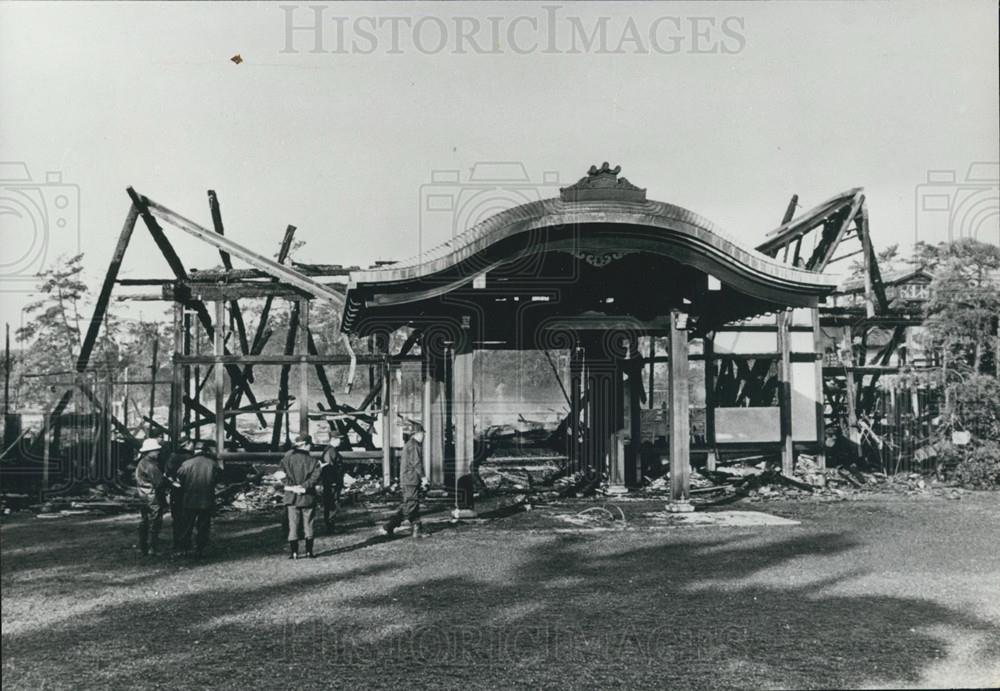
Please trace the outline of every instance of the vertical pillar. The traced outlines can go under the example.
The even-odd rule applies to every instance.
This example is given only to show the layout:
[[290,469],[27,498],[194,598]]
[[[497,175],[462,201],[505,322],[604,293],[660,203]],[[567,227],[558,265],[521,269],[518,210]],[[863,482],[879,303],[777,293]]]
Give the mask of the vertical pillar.
[[470,518],[475,516],[474,509],[472,467],[474,456],[474,371],[475,351],[470,341],[459,347],[454,356],[452,396],[452,409],[454,436],[454,477],[456,496],[456,518]]
[[789,326],[791,311],[787,309],[779,312],[777,316],[778,340],[778,345],[780,353],[779,390],[781,449],[781,455],[782,473],[790,476],[793,471],[794,465],[793,441],[791,427],[791,354],[789,331]]
[[392,436],[393,426],[392,422],[393,412],[391,402],[391,369],[388,358],[388,338],[380,345],[384,360],[380,368],[381,380],[381,426],[382,448],[382,466],[383,486],[388,487],[392,481]]
[[677,310],[672,310],[670,316],[669,351],[670,373],[669,383],[670,399],[670,484],[671,498],[667,508],[671,511],[684,512],[694,510],[689,501],[690,493],[690,431],[689,408],[689,370],[687,332],[680,327],[683,322],[686,327],[686,315]]
[[445,363],[439,355],[429,351],[430,347],[424,347],[424,393],[423,424],[425,431],[424,454],[428,482],[433,485],[442,485],[444,481],[444,434],[446,421],[444,412],[445,398]]
[[[642,360],[637,349],[634,354],[636,358],[629,370],[627,386],[628,399],[626,403],[628,413],[628,432],[630,440],[629,470],[625,476],[626,486],[641,486],[643,473],[642,464],[642,414],[641,393],[643,384],[642,379]],[[647,393],[648,398],[652,398],[652,387]]]
[[712,471],[716,470],[717,457],[716,452],[715,407],[714,393],[715,389],[715,378],[714,333],[705,335],[703,339],[704,372],[706,408],[705,413],[705,438],[707,449],[706,466],[707,470]]
[[582,450],[582,436],[583,424],[582,420],[585,413],[586,402],[585,395],[585,359],[583,349],[575,343],[571,350],[570,361],[571,391],[570,416],[566,431],[567,437],[567,453],[572,470],[579,471],[583,469]]
[[184,417],[184,394],[185,380],[184,368],[178,360],[183,353],[183,345],[185,332],[184,325],[183,304],[175,301],[174,306],[173,325],[174,347],[168,427],[171,442],[176,444],[181,437]]
[[422,346],[421,377],[421,423],[425,433],[423,452],[424,475],[431,483],[431,451],[430,432],[432,421],[432,416],[431,412],[433,403],[432,389],[433,381],[430,371],[430,365],[428,355]]
[[607,352],[601,335],[589,335],[583,339],[585,358],[585,420],[581,459],[582,465],[581,470],[587,473],[598,474],[611,471],[610,463],[613,459],[613,436],[621,430],[623,419],[623,390],[621,369],[611,353]]
[[[191,338],[192,328],[190,311],[184,307],[183,314],[183,330],[181,335],[182,351],[183,355],[191,355]],[[183,365],[184,387],[184,396],[194,399],[194,388],[191,382],[191,365]],[[194,411],[192,406],[185,406],[182,396],[182,408],[184,411],[184,423],[189,424],[193,422],[192,417],[197,414]],[[200,430],[200,425],[194,429]]]
[[309,309],[310,303],[308,299],[300,299],[298,304],[299,308],[299,325],[296,343],[297,353],[300,357],[298,406],[299,416],[299,434],[309,434],[309,390],[308,386],[309,376],[309,366],[307,354],[308,350]]
[[816,405],[817,444],[816,459],[818,466],[822,469],[826,469],[825,422],[825,401],[823,368],[825,355],[823,338],[820,323],[818,308],[812,308],[811,313],[811,321],[813,329],[814,343],[814,349],[816,354],[815,375],[816,384],[815,389]]
[[214,405],[215,423],[215,444],[217,457],[221,458],[221,454],[225,449],[225,399],[224,395],[225,379],[225,368],[220,359],[224,354],[225,302],[218,299],[215,303],[214,354],[216,360],[214,367],[215,401]]

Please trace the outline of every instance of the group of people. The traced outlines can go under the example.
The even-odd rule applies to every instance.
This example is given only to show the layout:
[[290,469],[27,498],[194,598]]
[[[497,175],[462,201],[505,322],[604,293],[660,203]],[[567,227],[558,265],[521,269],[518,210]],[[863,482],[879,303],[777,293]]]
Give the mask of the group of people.
[[[317,488],[321,486],[324,522],[328,529],[332,529],[331,514],[339,503],[344,477],[343,464],[339,449],[341,436],[335,431],[331,433],[331,443],[317,463],[310,453],[312,438],[306,434],[297,436],[294,447],[283,457],[275,478],[284,483],[284,503],[287,512],[289,559],[299,559],[299,542],[304,540],[305,558],[314,558],[314,528]],[[380,528],[380,535],[391,536],[404,519],[409,520],[413,537],[420,537],[419,506],[419,489],[426,483],[422,452],[423,428],[415,424],[407,441],[404,445],[400,466],[401,505]]]
[[[172,451],[165,448],[158,437],[150,437],[143,442],[135,472],[137,490],[142,499],[139,528],[139,547],[143,555],[157,555],[164,512],[169,508],[173,525],[173,548],[177,553],[190,554],[194,536],[194,556],[201,556],[208,544],[212,513],[215,503],[215,486],[222,474],[222,462],[205,442],[199,440],[182,442]],[[299,542],[304,540],[304,557],[314,558],[314,527],[318,500],[322,505],[324,526],[331,532],[344,484],[344,465],[340,449],[343,436],[332,428],[329,444],[318,461],[311,455],[312,439],[308,434],[297,435],[292,448],[282,458],[274,478],[283,484],[283,503],[286,508],[288,528],[289,559],[299,559]],[[388,536],[406,520],[410,521],[413,537],[420,537],[419,506],[419,490],[425,483],[422,447],[424,434],[420,425],[415,425],[403,449],[400,467],[401,505],[380,528],[380,534]]]
[[208,543],[212,512],[215,501],[215,487],[223,468],[205,443],[199,440],[184,442],[171,451],[162,445],[160,438],[151,437],[143,440],[135,473],[137,491],[143,501],[140,507],[140,521],[138,529],[139,548],[143,555],[154,556],[158,553],[160,532],[165,511],[169,508],[172,519],[174,550],[189,554],[194,539],[194,554],[200,557]]

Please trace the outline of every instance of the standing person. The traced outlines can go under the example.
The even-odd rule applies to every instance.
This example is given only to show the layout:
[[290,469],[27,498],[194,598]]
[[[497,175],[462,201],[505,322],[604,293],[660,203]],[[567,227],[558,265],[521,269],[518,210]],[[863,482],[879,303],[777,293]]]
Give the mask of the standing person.
[[312,440],[308,434],[298,434],[293,447],[281,460],[280,467],[285,485],[284,504],[287,508],[289,528],[288,539],[290,552],[289,559],[297,559],[300,526],[305,540],[306,556],[313,559],[314,529],[313,525],[316,495],[315,487],[320,477],[320,466],[309,452]]
[[344,472],[343,461],[339,448],[343,439],[340,433],[335,427],[331,427],[330,442],[320,461],[320,481],[322,488],[323,512],[324,523],[328,532],[333,532],[333,521],[332,516],[339,507],[340,496],[344,485]]
[[422,448],[422,444],[424,437],[424,431],[421,425],[414,423],[413,430],[403,449],[400,467],[400,483],[402,494],[402,504],[381,529],[381,535],[391,536],[394,530],[401,525],[404,518],[410,521],[413,537],[420,537],[419,508],[419,492],[421,485],[425,483]]
[[139,547],[143,555],[156,556],[159,534],[162,524],[162,516],[165,505],[165,480],[160,467],[159,458],[162,448],[157,438],[146,438],[141,445],[139,458],[135,472],[137,491],[143,501],[140,507],[140,522],[138,527]]
[[193,455],[191,441],[186,436],[176,444],[172,452],[168,454],[163,469],[164,474],[168,483],[169,510],[171,515],[172,524],[173,549],[182,550],[184,527],[185,523],[183,509],[183,488],[178,476],[178,472],[183,463]]
[[215,503],[215,486],[221,474],[221,467],[211,452],[202,447],[197,449],[195,455],[183,462],[177,472],[177,478],[181,486],[183,510],[183,530],[180,536],[180,549],[190,551],[192,535],[197,527],[195,547],[195,556],[201,557],[208,542],[212,513]]

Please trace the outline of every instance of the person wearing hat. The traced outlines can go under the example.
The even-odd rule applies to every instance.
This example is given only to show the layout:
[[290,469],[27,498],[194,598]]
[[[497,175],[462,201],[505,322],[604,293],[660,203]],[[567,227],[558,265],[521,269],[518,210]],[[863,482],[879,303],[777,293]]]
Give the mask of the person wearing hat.
[[284,482],[284,504],[287,508],[289,529],[288,538],[290,552],[289,559],[298,559],[298,544],[300,528],[305,540],[306,556],[313,559],[314,530],[313,526],[316,495],[315,487],[320,477],[320,466],[309,452],[312,440],[308,434],[299,434],[295,440],[294,447],[282,458],[279,471]]
[[185,551],[190,550],[192,535],[197,527],[195,555],[201,557],[208,542],[212,514],[215,504],[215,486],[221,475],[222,469],[211,451],[204,444],[196,446],[195,455],[183,462],[177,472],[177,480],[181,486],[183,509],[183,528],[179,541],[179,548]]
[[381,529],[381,534],[385,536],[391,536],[394,530],[401,525],[404,518],[410,522],[413,537],[420,537],[419,508],[419,491],[421,486],[425,481],[422,448],[424,433],[422,426],[417,423],[413,423],[410,436],[403,448],[399,479],[402,496],[402,504]]
[[344,485],[344,473],[343,460],[339,449],[343,438],[340,432],[331,423],[330,440],[329,445],[320,460],[320,483],[322,487],[323,515],[325,525],[328,532],[333,532],[333,521],[332,517],[339,505],[340,496]]
[[193,456],[193,444],[191,439],[185,436],[173,444],[173,449],[168,455],[163,465],[163,472],[168,483],[168,502],[172,523],[173,549],[182,550],[183,537],[185,524],[183,506],[183,488],[178,476],[178,472],[183,463]]
[[159,462],[159,456],[162,448],[158,438],[147,438],[142,443],[135,472],[136,485],[139,496],[143,501],[140,507],[140,522],[138,527],[139,547],[143,555],[156,555],[160,530],[162,526],[162,515],[166,502],[165,498],[166,484]]

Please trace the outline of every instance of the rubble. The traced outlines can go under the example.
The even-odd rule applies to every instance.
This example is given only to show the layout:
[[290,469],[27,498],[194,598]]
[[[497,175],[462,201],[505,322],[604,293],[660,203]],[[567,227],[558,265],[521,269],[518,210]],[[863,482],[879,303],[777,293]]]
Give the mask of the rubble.
[[[755,502],[782,499],[811,499],[821,501],[842,501],[868,494],[882,493],[910,496],[939,496],[950,499],[961,499],[964,489],[917,473],[903,473],[891,476],[884,473],[863,471],[853,467],[821,468],[813,457],[801,453],[797,460],[795,471],[789,476],[763,462],[755,466],[723,466],[713,471],[703,469],[691,471],[691,490],[692,502],[701,504],[722,503],[742,498]],[[669,492],[669,472],[660,478],[647,479],[644,492],[658,494]]]

